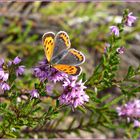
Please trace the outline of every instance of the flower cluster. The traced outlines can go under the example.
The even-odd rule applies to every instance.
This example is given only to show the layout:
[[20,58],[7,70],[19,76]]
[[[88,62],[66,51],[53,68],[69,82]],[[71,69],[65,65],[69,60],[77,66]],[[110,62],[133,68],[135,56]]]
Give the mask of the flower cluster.
[[9,83],[8,85],[7,81],[9,77],[9,73],[4,70],[3,68],[4,64],[4,59],[1,59],[0,62],[0,89],[4,91],[11,89],[10,88]]
[[[89,96],[87,95],[86,94],[84,90],[86,88],[82,82],[82,81],[77,82],[77,77],[75,76],[68,76],[66,73],[62,72],[59,71],[49,65],[46,59],[40,62],[39,61],[39,66],[35,67],[34,70],[34,74],[41,82],[45,82],[43,81],[47,80],[54,83],[62,81],[64,90],[63,92],[59,98],[60,103],[63,104],[69,105],[73,108],[75,108],[82,105],[89,100]],[[48,94],[52,93],[53,89],[53,85],[48,85],[47,84],[46,89],[47,94]],[[31,91],[31,96],[36,98],[39,97],[37,93],[37,91],[33,91],[32,93]]]
[[39,77],[40,81],[44,81],[47,80],[55,83],[61,81],[63,81],[66,77],[67,79],[68,75],[55,69],[55,68],[49,66],[47,61],[46,59],[44,60],[39,63],[40,65],[34,68],[34,74],[38,79]]
[[[128,26],[133,26],[131,25],[135,22],[137,18],[134,16],[132,16],[132,12],[130,12],[127,16],[125,21],[125,25]],[[110,26],[110,29],[111,33],[115,35],[115,36],[119,36],[120,32],[118,27],[116,26]]]
[[[21,65],[22,66],[17,66],[16,71],[16,76],[19,76],[23,74],[25,69],[25,66]],[[18,65],[21,61],[22,60],[18,57],[17,57],[11,62],[15,65]]]
[[134,121],[134,126],[136,127],[140,127],[140,121],[138,121],[138,118],[140,118],[140,100],[134,100],[133,102],[129,102],[123,106],[119,107],[117,107],[117,111],[119,116],[127,117],[127,118],[129,121],[132,120]]
[[89,100],[89,96],[85,93],[84,89],[86,89],[86,88],[82,82],[81,79],[78,83],[77,81],[77,77],[70,76],[68,80],[67,78],[64,82],[63,86],[64,90],[62,95],[59,98],[60,103],[63,104],[69,105],[73,108],[77,108],[75,107],[80,106],[84,104],[84,102],[88,102]]
[[10,61],[6,64],[3,58],[2,60],[1,58],[0,63],[0,89],[3,91],[10,90],[10,87],[8,83],[9,73],[9,71],[10,67],[14,65],[15,70],[16,72],[16,76],[22,75],[24,71],[25,66],[21,65],[23,66],[19,66],[19,64],[21,61],[22,60],[18,57],[17,57],[12,61]]

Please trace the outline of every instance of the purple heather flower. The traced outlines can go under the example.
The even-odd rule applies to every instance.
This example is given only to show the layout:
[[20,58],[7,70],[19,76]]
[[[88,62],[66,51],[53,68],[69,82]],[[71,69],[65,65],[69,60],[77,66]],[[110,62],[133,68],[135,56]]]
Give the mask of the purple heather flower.
[[44,61],[39,62],[40,65],[34,68],[34,75],[40,79],[40,81],[43,81],[47,79],[48,80],[55,83],[58,81],[63,81],[66,77],[67,79],[68,75],[55,69],[55,68],[49,66],[46,60],[42,60]]
[[12,65],[12,61],[9,61],[8,64],[8,66],[11,66]]
[[18,56],[14,58],[13,63],[16,65],[20,63],[21,61],[21,60]]
[[117,111],[119,115],[119,116],[123,116],[132,117],[139,118],[140,116],[140,100],[136,100],[132,102],[130,102],[121,107],[119,107],[118,106]]
[[119,36],[119,30],[117,26],[111,26],[110,29],[111,33],[115,35],[115,36]]
[[7,73],[5,73],[2,79],[3,81],[7,81],[9,76],[9,74]]
[[104,52],[105,54],[107,50],[108,47],[109,49],[110,45],[109,43],[105,43]]
[[18,66],[18,68],[16,70],[16,76],[22,75],[24,73],[25,67],[26,66]]
[[134,127],[140,127],[140,121],[136,120],[134,120]]
[[124,47],[120,47],[116,49],[117,53],[122,54],[124,53],[125,48]]
[[5,83],[0,83],[0,85],[2,89],[2,90],[7,91],[5,90],[10,90],[10,87],[7,83],[3,82]]
[[0,59],[0,91],[3,90],[3,91],[10,90],[10,86],[6,83],[7,79],[8,81],[9,73],[5,72],[3,68],[4,60],[5,59]]
[[126,25],[131,27],[134,22],[136,21],[137,17],[131,15],[134,13],[130,12],[127,17],[126,24]]
[[140,118],[140,100],[135,100],[132,102],[130,102],[124,105],[125,106],[117,107],[117,111],[119,116],[127,117],[128,120],[130,120],[134,121],[134,126],[138,126],[139,125],[140,127],[140,122],[138,123],[139,122],[135,120],[139,118]]
[[7,81],[9,76],[9,74],[8,73],[4,73],[4,71],[2,70],[0,70],[0,80],[5,81]]
[[52,93],[54,85],[49,85],[51,84],[47,85],[46,86],[46,92],[50,94],[51,93]]
[[39,94],[37,90],[35,89],[30,91],[29,92],[32,98],[38,98],[39,96]]
[[50,68],[49,72],[50,71],[49,73],[48,71],[48,80],[49,80],[55,83],[61,81],[63,81],[66,77],[67,79],[68,75],[66,73],[62,72],[59,71],[54,68]]
[[2,70],[0,70],[0,79],[3,79],[4,75],[4,71]]
[[84,103],[89,101],[89,96],[85,93],[84,89],[86,89],[86,88],[82,82],[81,80],[77,82],[77,77],[71,76],[71,78],[70,76],[68,80],[67,78],[64,82],[63,86],[64,90],[62,95],[59,98],[60,103],[63,104],[69,105],[73,108],[75,108],[84,104]]
[[0,60],[0,65],[1,69],[4,63],[4,59],[2,57]]

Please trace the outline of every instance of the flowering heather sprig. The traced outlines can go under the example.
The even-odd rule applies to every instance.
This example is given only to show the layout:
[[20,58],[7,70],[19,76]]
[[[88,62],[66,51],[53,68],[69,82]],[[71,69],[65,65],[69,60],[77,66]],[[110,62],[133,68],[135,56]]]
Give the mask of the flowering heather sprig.
[[4,92],[5,91],[10,89],[10,85],[9,87],[8,83],[5,82],[7,81],[9,77],[9,73],[5,72],[3,68],[4,63],[4,59],[0,59],[0,90],[1,88]]
[[115,36],[119,36],[119,28],[116,26],[111,26],[110,29],[111,33],[115,35]]
[[47,59],[44,60],[39,63],[40,65],[34,68],[34,74],[36,77],[40,79],[40,81],[45,81],[46,79],[50,81],[55,83],[59,81],[63,81],[64,79],[68,77],[68,75],[55,69],[55,68],[49,66],[47,61],[45,60]]
[[11,65],[14,65],[16,69],[15,72],[16,70],[16,75],[17,77],[23,75],[23,74],[25,70],[25,66],[21,65],[19,67],[19,63],[22,61],[18,56],[16,57],[15,57],[13,61],[9,61],[8,64],[9,68]]
[[71,76],[70,76],[68,80],[67,78],[64,82],[63,86],[64,90],[62,95],[59,98],[60,103],[63,104],[69,105],[73,108],[75,108],[84,104],[84,103],[89,101],[89,96],[85,93],[84,89],[86,89],[86,88],[82,82],[81,80],[77,82],[77,77]]
[[[25,66],[21,65],[22,66],[18,66],[16,69],[16,76],[19,77],[17,76],[23,75],[23,74],[25,70]],[[22,61],[17,55],[17,58],[16,56],[12,62],[10,61],[9,60],[9,65],[13,64],[16,65],[20,65],[18,64]]]
[[126,26],[130,26],[130,28],[135,21],[136,21],[137,17],[131,15],[134,13],[130,12],[126,18],[126,23],[125,21]]
[[134,121],[134,125],[135,127],[140,126],[140,122],[136,119],[139,119],[140,117],[140,100],[134,100],[133,102],[129,102],[123,106],[119,107],[117,107],[117,111],[119,116],[127,117],[130,121],[130,119]]
[[10,90],[10,87],[8,83],[7,82],[9,78],[9,69],[12,67],[14,67],[15,72],[14,70],[15,74],[16,72],[16,76],[22,75],[24,72],[25,66],[21,65],[23,66],[19,66],[19,64],[21,61],[21,60],[18,56],[16,57],[15,57],[13,61],[9,61],[8,63],[5,63],[4,59],[0,59],[0,89],[4,90],[2,91]]

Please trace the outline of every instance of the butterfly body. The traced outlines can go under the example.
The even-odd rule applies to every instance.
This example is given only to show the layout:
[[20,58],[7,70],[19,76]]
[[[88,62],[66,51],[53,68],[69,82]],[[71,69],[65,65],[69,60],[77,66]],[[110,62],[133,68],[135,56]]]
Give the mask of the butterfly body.
[[55,57],[52,58],[51,64],[53,65],[54,64],[58,64],[60,60],[64,58],[65,56],[66,54],[67,56],[68,50],[65,50],[59,54]]
[[80,52],[72,48],[70,48],[71,44],[69,38],[69,37],[66,32],[62,31],[61,31],[56,34],[56,35],[52,32],[45,33],[42,38],[43,42],[44,49],[47,60],[51,67],[53,67],[58,70],[66,73],[72,75],[79,75],[81,71],[81,68],[78,66],[81,64],[85,61],[85,59],[84,55]]

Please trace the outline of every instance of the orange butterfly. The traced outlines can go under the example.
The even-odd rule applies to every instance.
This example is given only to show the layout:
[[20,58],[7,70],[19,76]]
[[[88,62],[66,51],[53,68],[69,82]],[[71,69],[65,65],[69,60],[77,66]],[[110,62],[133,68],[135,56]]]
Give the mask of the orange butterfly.
[[42,39],[45,52],[46,57],[48,62],[49,62],[50,66],[51,66],[58,70],[74,76],[74,75],[78,75],[80,74],[82,70],[81,67],[78,66],[83,63],[84,63],[85,59],[85,57],[81,52],[74,49],[70,49],[71,44],[70,41],[69,37],[67,33],[63,31],[59,31],[56,35],[52,32],[48,32],[43,35]]

